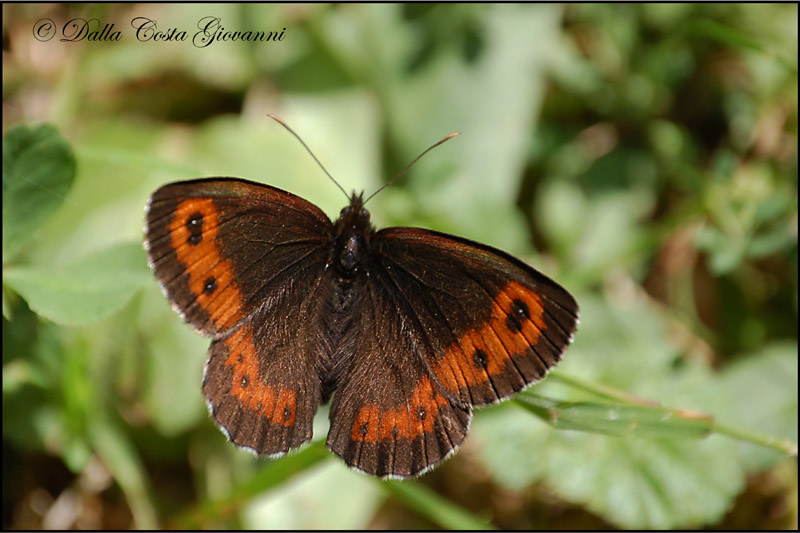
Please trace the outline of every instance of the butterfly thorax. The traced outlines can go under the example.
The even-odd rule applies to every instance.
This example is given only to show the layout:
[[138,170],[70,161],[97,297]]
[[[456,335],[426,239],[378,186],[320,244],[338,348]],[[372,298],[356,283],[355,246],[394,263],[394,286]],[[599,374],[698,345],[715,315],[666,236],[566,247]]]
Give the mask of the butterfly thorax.
[[359,288],[363,285],[363,275],[368,269],[365,260],[369,255],[370,240],[374,230],[370,222],[370,214],[363,206],[363,196],[353,193],[349,206],[344,208],[334,226],[333,243],[327,264],[334,274],[334,280],[326,304],[326,311],[323,315],[324,340],[326,347],[318,361],[321,389],[321,402],[325,404],[338,386],[340,377],[346,374],[353,361],[354,346],[359,328],[357,316]]
[[345,277],[352,277],[359,271],[359,259],[363,257],[374,229],[370,222],[370,214],[363,206],[363,193],[357,195],[354,191],[350,205],[341,210],[340,216],[335,225],[335,241],[334,254],[331,263],[339,274]]

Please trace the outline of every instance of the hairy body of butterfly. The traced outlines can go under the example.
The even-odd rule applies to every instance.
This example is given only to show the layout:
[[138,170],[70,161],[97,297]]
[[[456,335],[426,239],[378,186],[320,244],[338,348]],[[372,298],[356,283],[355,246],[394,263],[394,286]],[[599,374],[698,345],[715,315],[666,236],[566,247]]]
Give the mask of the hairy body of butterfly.
[[175,308],[200,332],[213,338],[202,384],[212,417],[234,443],[264,456],[279,456],[311,439],[313,416],[320,404],[332,400],[327,446],[350,466],[377,476],[403,478],[417,475],[438,464],[456,449],[466,436],[474,407],[500,401],[543,377],[560,359],[578,324],[578,304],[566,290],[525,263],[499,250],[454,236],[416,228],[387,228],[376,232],[360,195],[354,195],[335,224],[313,204],[280,189],[228,177],[167,184],[152,195],[147,214],[146,243],[152,269]]

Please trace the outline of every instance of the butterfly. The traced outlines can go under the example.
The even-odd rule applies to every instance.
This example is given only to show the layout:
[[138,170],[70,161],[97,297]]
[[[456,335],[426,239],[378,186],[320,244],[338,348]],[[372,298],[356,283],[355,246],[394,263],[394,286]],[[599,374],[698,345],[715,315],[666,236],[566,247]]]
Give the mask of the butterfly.
[[466,438],[474,407],[498,402],[542,378],[559,361],[573,337],[578,321],[578,303],[564,288],[524,262],[490,246],[435,231],[405,227],[373,228],[362,194],[353,193],[335,223],[310,202],[282,189],[237,178],[209,178],[166,184],[153,194],[147,206],[145,243],[151,267],[167,298],[190,325],[212,339],[201,385],[211,416],[231,442],[260,456],[278,457],[312,439],[312,422],[318,406],[331,401],[327,447],[350,467],[375,476],[403,479],[420,475],[448,458]]

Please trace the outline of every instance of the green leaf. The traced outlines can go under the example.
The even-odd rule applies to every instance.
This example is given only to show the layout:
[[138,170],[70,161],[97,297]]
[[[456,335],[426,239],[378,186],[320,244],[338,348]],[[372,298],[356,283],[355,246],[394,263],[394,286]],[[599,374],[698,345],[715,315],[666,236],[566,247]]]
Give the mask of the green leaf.
[[[588,379],[656,401],[666,402],[667,398],[654,396],[653,385],[670,389],[669,385],[664,384],[674,372],[673,365],[677,353],[667,334],[667,325],[661,315],[645,300],[637,298],[615,302],[608,302],[589,293],[575,295],[581,306],[581,322],[575,337],[575,341],[558,367],[558,371]],[[548,395],[570,400],[584,400],[584,396],[576,397],[573,388],[567,388],[561,393]],[[542,385],[550,388],[551,379]],[[544,392],[541,387],[537,387],[536,393]]]
[[137,243],[127,243],[97,252],[60,270],[51,270],[38,267],[27,267],[7,268],[4,273],[4,282],[23,297],[37,314],[59,324],[66,325],[84,325],[104,317],[122,308],[139,288],[152,280],[141,244]]
[[7,262],[31,241],[32,235],[55,211],[61,204],[72,185],[75,173],[75,161],[71,148],[61,137],[54,126],[42,125],[37,127],[19,126],[10,129],[3,141],[3,231],[2,235],[3,263]]
[[661,529],[694,527],[718,520],[731,504],[734,497],[743,487],[744,475],[729,443],[722,437],[716,435],[701,441],[694,440],[612,437],[586,432],[548,430],[547,426],[535,423],[525,411],[505,408],[476,419],[482,444],[480,458],[494,474],[497,480],[509,488],[520,490],[535,482],[543,481],[559,496],[569,501],[580,504],[620,527],[638,529]]
[[613,436],[669,439],[674,438],[702,438],[708,436],[713,430],[714,421],[711,417],[691,412],[659,407],[594,403],[588,402],[565,402],[542,397],[528,392],[522,392],[515,397],[517,404],[538,416],[555,428],[595,432]]
[[[724,370],[720,380],[714,387],[716,392],[713,396],[713,411],[719,423],[766,434],[791,439],[796,443],[798,436],[798,345],[793,340],[767,345],[755,353],[744,356]],[[739,443],[736,448],[747,471],[754,472],[766,469],[785,456],[775,451],[748,443]]]
[[[744,484],[744,476],[737,462],[721,437],[713,437],[701,442],[674,440],[629,439],[591,436],[579,443],[560,433],[557,438],[564,446],[554,446],[548,457],[546,480],[557,492],[573,501],[585,501],[588,508],[624,528],[663,529],[694,527],[718,520],[725,513]],[[575,461],[576,457],[585,457],[587,462]]]

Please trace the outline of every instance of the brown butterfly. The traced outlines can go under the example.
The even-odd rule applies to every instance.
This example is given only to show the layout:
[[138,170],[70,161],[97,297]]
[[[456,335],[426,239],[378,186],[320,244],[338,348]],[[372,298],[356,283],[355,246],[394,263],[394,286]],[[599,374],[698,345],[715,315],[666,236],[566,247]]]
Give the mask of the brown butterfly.
[[578,304],[564,288],[525,263],[497,249],[462,238],[424,229],[396,227],[375,231],[361,195],[353,194],[335,224],[315,205],[288,192],[270,186],[234,178],[211,178],[164,185],[153,194],[147,209],[146,246],[153,271],[176,310],[201,333],[212,338],[202,386],[213,419],[233,443],[262,456],[276,457],[312,439],[312,421],[318,406],[332,400],[327,447],[353,468],[382,477],[405,478],[423,473],[451,455],[466,437],[474,407],[500,401],[543,377],[558,362],[570,342],[578,322]]

